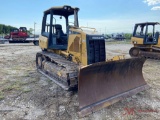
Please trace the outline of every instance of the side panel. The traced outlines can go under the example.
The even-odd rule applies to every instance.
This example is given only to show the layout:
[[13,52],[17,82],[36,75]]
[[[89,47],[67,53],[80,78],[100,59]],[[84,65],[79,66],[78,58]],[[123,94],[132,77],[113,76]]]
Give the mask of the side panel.
[[77,62],[75,63],[80,63],[85,66],[86,64],[87,66],[87,59],[88,61],[87,56],[86,41],[86,34],[82,32],[77,32],[73,30],[72,31],[71,30],[72,34],[69,34],[68,47],[67,49],[68,53],[72,54],[73,55],[72,57],[72,61]]
[[40,36],[39,39],[39,46],[43,49],[47,49],[48,47],[48,38],[43,36]]
[[68,48],[67,49],[68,53],[72,54],[73,56],[72,57],[72,61],[76,62],[77,63],[81,63],[82,60],[81,55],[81,50],[82,52],[81,45],[81,34],[70,34],[69,37],[68,44]]
[[142,45],[144,40],[144,38],[142,38],[132,37],[131,40],[132,44],[138,44]]
[[82,34],[82,57],[81,55],[82,59],[82,64],[84,65],[88,65],[88,61],[87,50],[87,45],[86,38],[87,40],[86,35],[87,34]]

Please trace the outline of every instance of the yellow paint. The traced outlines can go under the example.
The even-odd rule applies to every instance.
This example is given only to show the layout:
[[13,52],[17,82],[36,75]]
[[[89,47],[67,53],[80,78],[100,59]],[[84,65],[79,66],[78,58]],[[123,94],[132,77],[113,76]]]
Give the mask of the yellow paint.
[[159,36],[158,43],[157,45],[160,46],[160,38]]
[[48,38],[43,36],[40,36],[39,39],[39,46],[43,49],[47,49],[48,47]]
[[[73,55],[73,62],[80,63],[85,66],[86,64],[87,66],[87,59],[88,61],[87,55],[86,40],[86,33],[81,30],[82,29],[76,29],[72,28],[69,30],[76,32],[80,34],[70,34],[69,36],[68,45],[67,52]],[[78,52],[72,51],[71,52],[70,48],[75,41],[75,39],[78,39],[79,37],[79,48]]]
[[115,56],[111,59],[107,60],[107,62],[112,61],[116,61],[125,59],[125,56],[123,55],[118,55],[120,56]]
[[60,51],[60,55],[61,54],[67,57],[68,55],[69,57],[69,53],[67,53],[67,51]]
[[156,44],[158,45],[152,45],[155,47],[159,47],[160,49],[160,44]]
[[62,76],[59,70],[57,73],[58,76]]
[[143,38],[132,37],[131,40],[132,44],[134,45],[138,44],[139,46],[141,44],[142,46],[143,42]]

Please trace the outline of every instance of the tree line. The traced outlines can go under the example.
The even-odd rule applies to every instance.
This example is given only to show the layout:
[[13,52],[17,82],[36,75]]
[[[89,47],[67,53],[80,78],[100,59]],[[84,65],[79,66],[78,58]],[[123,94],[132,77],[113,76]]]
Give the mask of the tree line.
[[124,36],[126,39],[131,39],[132,35],[132,33],[125,33]]
[[[8,25],[0,24],[0,36],[1,34],[5,34],[5,35],[10,33],[13,29],[17,29],[19,28]],[[34,30],[35,29],[29,28],[29,30],[27,30],[27,33],[30,35],[32,35]]]
[[13,29],[17,29],[18,28],[8,25],[0,24],[0,34],[9,34]]
[[[125,40],[126,39],[131,39],[132,35],[132,33],[124,33]],[[111,38],[112,35],[110,34],[105,34],[104,36],[108,38]]]

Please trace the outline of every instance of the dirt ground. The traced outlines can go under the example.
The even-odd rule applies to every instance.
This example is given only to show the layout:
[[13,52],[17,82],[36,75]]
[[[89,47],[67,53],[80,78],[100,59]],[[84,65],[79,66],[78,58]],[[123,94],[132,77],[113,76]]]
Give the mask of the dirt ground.
[[[36,71],[35,60],[36,51],[37,52],[41,50],[38,46],[35,46],[31,44],[0,44],[0,119],[3,120],[40,120],[79,120],[77,119],[86,120],[156,120],[160,119],[160,71],[160,61],[154,60],[147,60],[144,65],[143,70],[143,74],[145,79],[151,88],[145,91],[131,97],[125,99],[110,106],[83,118],[79,118],[77,113],[79,104],[78,101],[78,97],[77,92],[70,96],[58,86],[48,79]],[[129,57],[128,50],[133,46],[124,42],[119,43],[107,43],[106,47],[107,55],[108,59],[115,55],[120,55],[118,54],[126,55],[126,59]]]

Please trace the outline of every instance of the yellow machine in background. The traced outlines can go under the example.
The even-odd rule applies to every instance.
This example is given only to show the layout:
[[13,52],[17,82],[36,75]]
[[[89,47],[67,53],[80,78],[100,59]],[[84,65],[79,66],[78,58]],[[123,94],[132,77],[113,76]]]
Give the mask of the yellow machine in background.
[[[160,27],[158,22],[144,22],[146,23],[141,23],[135,24],[134,30],[133,33],[133,38],[132,36],[131,41],[134,46],[130,49],[129,53],[131,56],[132,57],[137,57],[141,56],[143,57],[156,59],[160,59],[160,40],[159,33],[156,28],[158,26]],[[159,27],[158,29],[160,29]]]
[[[39,44],[42,50],[42,51],[37,53],[36,58],[36,62],[38,71],[47,77],[66,90],[75,90],[75,88],[78,88],[79,105],[79,114],[81,117],[114,103],[125,97],[130,96],[148,88],[148,86],[145,81],[142,74],[142,69],[145,58],[138,58],[126,59],[122,56],[114,57],[113,60],[106,61],[105,42],[104,36],[97,33],[95,29],[89,28],[85,31],[84,27],[79,28],[78,18],[78,14],[79,8],[74,8],[70,6],[64,6],[59,7],[53,7],[45,11],[43,16],[41,37],[39,39]],[[65,25],[66,33],[62,29],[62,24],[57,24],[57,22],[62,22],[60,21],[65,20]],[[74,18],[74,25],[68,25]],[[63,18],[64,19],[57,20],[56,17]]]

